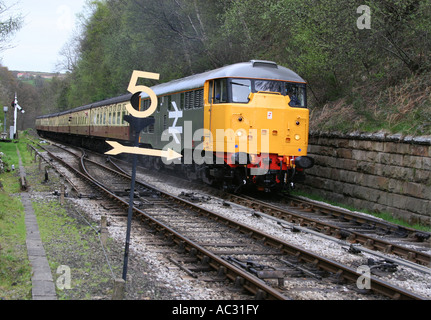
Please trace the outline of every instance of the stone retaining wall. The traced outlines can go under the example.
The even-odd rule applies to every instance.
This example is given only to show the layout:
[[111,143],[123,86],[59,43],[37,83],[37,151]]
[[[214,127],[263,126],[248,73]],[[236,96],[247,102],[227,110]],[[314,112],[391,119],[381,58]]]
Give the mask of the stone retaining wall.
[[309,155],[317,161],[315,167],[307,171],[307,178],[305,182],[297,185],[298,189],[325,197],[330,200],[354,206],[359,209],[365,209],[375,212],[389,212],[395,217],[413,223],[420,223],[426,225],[431,225],[431,137],[403,137],[399,135],[373,134],[366,135],[354,134],[346,135],[311,133],[309,143]]

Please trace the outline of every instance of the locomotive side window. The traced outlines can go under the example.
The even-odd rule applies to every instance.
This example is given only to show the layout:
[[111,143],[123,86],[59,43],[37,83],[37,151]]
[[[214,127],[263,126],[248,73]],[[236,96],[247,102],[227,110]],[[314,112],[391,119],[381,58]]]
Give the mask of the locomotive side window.
[[230,82],[232,89],[232,102],[237,103],[247,103],[249,102],[249,98],[248,98],[251,92],[252,85],[250,80],[244,79],[232,79]]
[[209,84],[208,101],[208,103],[212,104],[213,102],[213,97],[214,81],[210,81]]
[[228,102],[228,96],[227,91],[228,93],[227,86],[227,80],[225,79],[219,79],[214,81],[214,103],[224,103]]
[[287,95],[291,98],[291,102],[288,104],[292,107],[301,107],[305,108],[307,106],[306,97],[306,90],[305,85],[301,85],[292,83],[286,83],[286,91]]

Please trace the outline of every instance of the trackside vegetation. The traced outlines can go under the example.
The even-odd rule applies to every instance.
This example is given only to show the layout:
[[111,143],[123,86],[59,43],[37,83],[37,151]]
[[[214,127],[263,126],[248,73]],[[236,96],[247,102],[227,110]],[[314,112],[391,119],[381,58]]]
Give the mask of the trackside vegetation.
[[[27,83],[16,83],[4,68],[0,68],[0,101],[7,106],[17,90],[22,103],[28,107],[23,118],[25,128],[33,126],[34,116],[69,109],[125,93],[133,70],[160,73],[162,83],[235,63],[257,59],[274,61],[298,73],[309,84],[308,99],[311,115],[311,130],[348,132],[355,131],[370,132],[383,131],[415,135],[430,135],[431,129],[431,2],[418,0],[353,0],[345,1],[323,0],[220,0],[216,1],[198,0],[137,0],[133,1],[97,0],[88,2],[77,27],[78,32],[70,39],[61,52],[63,58],[58,68],[68,73],[49,82],[37,80],[33,86]],[[155,85],[154,81],[146,81],[144,85]]]

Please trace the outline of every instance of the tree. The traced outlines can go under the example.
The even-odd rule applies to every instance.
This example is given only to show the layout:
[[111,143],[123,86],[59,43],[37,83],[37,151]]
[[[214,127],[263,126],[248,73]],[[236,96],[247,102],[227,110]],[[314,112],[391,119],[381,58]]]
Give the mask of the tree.
[[[21,28],[23,20],[20,15],[10,16],[8,13],[11,9],[12,6],[7,6],[4,1],[0,0],[0,51],[9,48],[8,42],[13,34]],[[9,15],[8,17],[4,17],[5,15]]]

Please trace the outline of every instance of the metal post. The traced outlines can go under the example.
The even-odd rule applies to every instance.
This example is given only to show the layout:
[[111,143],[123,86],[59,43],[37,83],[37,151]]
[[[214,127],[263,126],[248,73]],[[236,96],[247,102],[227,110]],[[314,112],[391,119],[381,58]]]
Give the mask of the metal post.
[[[127,277],[127,273],[128,261],[130,241],[131,231],[131,226],[133,213],[134,199],[134,195],[136,179],[137,161],[138,157],[135,153],[133,156],[132,177],[130,195],[128,214],[128,218],[126,238],[125,249],[124,261],[123,272],[123,280],[126,281]],[[135,142],[134,146],[139,148],[139,132],[135,138]]]
[[[129,256],[129,251],[131,231],[131,226],[133,214],[134,199],[134,195],[136,180],[136,175],[138,155],[133,153],[132,177],[129,203],[128,218],[126,238],[125,249],[123,271],[123,280],[126,281],[127,277],[128,260]],[[135,129],[135,136],[134,147],[139,147],[139,140],[141,131],[149,125],[154,124],[155,120],[150,118],[136,118],[132,116],[128,115],[123,117],[125,121],[129,122],[130,126]]]

